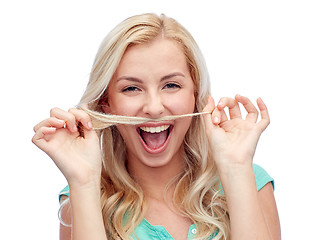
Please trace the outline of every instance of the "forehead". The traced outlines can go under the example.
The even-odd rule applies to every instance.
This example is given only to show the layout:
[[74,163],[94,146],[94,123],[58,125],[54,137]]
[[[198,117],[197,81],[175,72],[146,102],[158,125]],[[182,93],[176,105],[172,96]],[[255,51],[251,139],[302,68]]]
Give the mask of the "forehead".
[[182,47],[176,41],[162,38],[157,38],[149,43],[143,44],[133,45],[127,48],[121,60],[116,72],[119,73],[127,71],[133,71],[144,70],[149,69],[159,71],[170,71],[179,69],[179,71],[186,71],[188,70],[185,56]]

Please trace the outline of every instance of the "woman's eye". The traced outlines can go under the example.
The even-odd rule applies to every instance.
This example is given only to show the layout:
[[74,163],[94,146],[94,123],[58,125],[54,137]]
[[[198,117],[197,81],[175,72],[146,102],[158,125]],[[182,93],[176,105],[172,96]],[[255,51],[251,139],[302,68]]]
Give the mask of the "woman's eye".
[[133,86],[129,86],[129,87],[123,89],[122,92],[132,92],[140,90],[138,88]]
[[169,83],[165,85],[164,88],[170,89],[177,88],[182,88],[177,84],[173,83]]

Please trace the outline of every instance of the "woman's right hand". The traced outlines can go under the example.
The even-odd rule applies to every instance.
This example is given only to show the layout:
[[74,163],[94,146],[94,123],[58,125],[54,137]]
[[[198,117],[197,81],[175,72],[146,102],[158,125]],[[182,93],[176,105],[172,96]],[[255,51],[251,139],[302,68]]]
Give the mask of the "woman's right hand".
[[[34,127],[35,134],[32,139],[33,143],[42,150],[49,155],[66,178],[69,185],[84,186],[88,184],[99,184],[101,173],[101,164],[102,156],[100,146],[99,139],[95,131],[93,130],[91,120],[88,114],[82,110],[73,108],[68,111],[69,112],[56,108],[51,110],[49,118],[41,122]],[[80,123],[81,125],[81,129],[77,128]]]

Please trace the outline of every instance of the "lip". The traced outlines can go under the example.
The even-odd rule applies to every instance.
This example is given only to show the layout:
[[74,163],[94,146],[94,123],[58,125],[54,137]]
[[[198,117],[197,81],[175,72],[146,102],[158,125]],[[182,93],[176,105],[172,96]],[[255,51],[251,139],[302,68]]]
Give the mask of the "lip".
[[[169,143],[171,138],[174,126],[173,125],[166,122],[164,123],[152,122],[154,123],[150,122],[135,127],[138,135],[139,140],[145,151],[151,154],[158,154],[164,152],[168,146]],[[169,128],[169,133],[168,137],[163,145],[158,148],[154,149],[150,148],[144,141],[141,136],[139,131],[141,131],[140,128],[141,127],[156,127],[161,126],[164,125],[170,125]]]
[[137,125],[136,126],[137,129],[141,127],[156,127],[164,125],[168,125],[172,126],[174,125],[173,122],[169,121],[165,121],[163,122],[149,122]]

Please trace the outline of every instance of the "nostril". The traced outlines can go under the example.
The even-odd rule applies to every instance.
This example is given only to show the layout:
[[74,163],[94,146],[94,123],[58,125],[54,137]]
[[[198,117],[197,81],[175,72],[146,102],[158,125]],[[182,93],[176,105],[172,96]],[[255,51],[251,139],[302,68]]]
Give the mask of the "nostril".
[[147,101],[144,106],[143,109],[144,113],[145,113],[150,116],[154,118],[158,118],[159,117],[163,114],[165,109],[161,101],[162,100],[158,100],[152,99],[148,101]]

